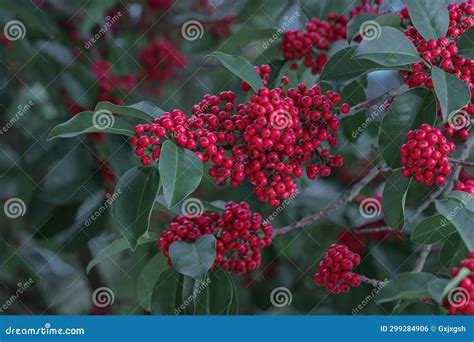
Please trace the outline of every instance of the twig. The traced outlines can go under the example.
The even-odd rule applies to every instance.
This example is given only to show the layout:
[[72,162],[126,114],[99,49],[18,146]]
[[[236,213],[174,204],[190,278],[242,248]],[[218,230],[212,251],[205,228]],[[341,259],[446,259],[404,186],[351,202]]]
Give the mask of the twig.
[[383,162],[379,162],[375,167],[370,170],[368,174],[364,177],[356,184],[352,188],[348,195],[335,203],[319,212],[308,216],[300,220],[293,224],[284,227],[274,231],[273,236],[274,237],[281,235],[286,234],[294,230],[305,226],[323,217],[327,216],[336,210],[348,203],[352,201],[355,197],[359,195],[363,188],[379,174],[380,170],[383,166]]
[[373,286],[374,287],[380,287],[385,285],[385,282],[380,280],[369,278],[363,275],[359,275],[360,277],[361,282],[369,284]]
[[409,87],[404,84],[398,88],[393,89],[365,102],[355,105],[351,109],[347,114],[341,115],[343,117],[352,116],[363,110],[366,110],[373,106],[375,106],[384,103],[389,100],[390,100],[406,91]]
[[449,158],[449,160],[451,163],[465,167],[474,167],[474,162],[464,161],[452,158]]
[[396,230],[389,226],[380,226],[382,227],[366,228],[354,230],[354,233],[359,234],[365,234],[381,232],[394,231],[400,231]]

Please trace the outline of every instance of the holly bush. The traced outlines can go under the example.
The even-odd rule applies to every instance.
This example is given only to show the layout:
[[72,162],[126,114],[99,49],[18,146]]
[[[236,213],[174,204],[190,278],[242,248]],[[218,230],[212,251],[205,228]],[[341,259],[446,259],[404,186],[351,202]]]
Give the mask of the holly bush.
[[474,60],[474,1],[417,0],[239,1],[108,0],[99,2],[20,0],[1,4],[0,16],[4,31],[0,36],[2,121],[0,159],[3,207],[0,235],[0,312],[20,314],[151,314],[176,315],[297,314],[474,314],[474,180],[472,176]]

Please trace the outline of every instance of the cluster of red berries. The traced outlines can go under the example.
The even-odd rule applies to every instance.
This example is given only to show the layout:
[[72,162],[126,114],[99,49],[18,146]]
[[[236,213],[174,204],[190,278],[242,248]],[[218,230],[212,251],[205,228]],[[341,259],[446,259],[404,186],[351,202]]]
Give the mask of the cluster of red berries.
[[[341,167],[343,163],[342,156],[330,154],[329,149],[323,146],[327,143],[331,148],[337,144],[337,136],[333,133],[339,129],[339,120],[333,112],[335,106],[341,102],[340,94],[329,91],[323,94],[318,84],[308,89],[302,82],[298,87],[285,90],[281,87],[273,89],[261,87],[248,103],[235,105],[235,93],[227,91],[222,92],[217,96],[206,94],[200,103],[192,107],[192,116],[188,119],[181,110],[175,110],[154,120],[153,124],[138,125],[135,129],[137,136],[131,138],[131,145],[135,147],[135,154],[141,157],[142,164],[147,165],[159,159],[160,153],[161,138],[174,139],[177,145],[194,151],[203,162],[209,161],[213,164],[208,173],[221,184],[229,180],[232,186],[238,187],[245,178],[253,184],[254,191],[260,201],[267,201],[273,206],[279,205],[280,201],[291,197],[296,191],[296,183],[293,177],[300,178],[304,173],[303,166],[309,179],[315,179],[318,174],[324,177],[329,176],[331,172],[330,167]],[[270,69],[267,64],[257,68],[266,83]],[[351,110],[347,104],[343,104],[340,109],[344,114]],[[283,77],[282,83],[288,83],[287,77]],[[244,82],[242,88],[247,89]]]
[[472,195],[474,195],[474,180],[468,180],[465,182],[460,182],[455,185],[453,189],[454,190],[456,190],[466,192]]
[[439,185],[444,184],[446,180],[445,176],[449,175],[453,169],[449,162],[448,154],[454,151],[456,147],[454,143],[448,142],[439,129],[435,128],[428,124],[423,124],[420,128],[409,132],[406,137],[407,142],[401,147],[401,162],[403,166],[402,171],[405,177],[409,178],[412,177],[415,181],[424,183],[428,185],[435,183]]
[[318,268],[318,272],[314,275],[314,280],[318,286],[326,286],[329,291],[334,294],[345,293],[349,291],[351,287],[356,287],[360,285],[361,281],[360,275],[352,273],[352,269],[359,264],[361,259],[359,255],[350,251],[347,246],[344,245],[332,244],[320,263]]
[[139,51],[138,56],[141,65],[143,69],[143,79],[159,82],[163,82],[168,80],[175,75],[177,69],[185,68],[187,64],[187,60],[185,56],[179,52],[175,44],[164,38],[157,38],[149,43]]
[[175,241],[185,241],[190,242],[205,234],[213,234],[216,238],[216,258],[213,267],[219,267],[237,274],[241,274],[259,268],[261,261],[261,249],[271,244],[272,238],[272,225],[267,221],[263,221],[261,215],[250,210],[248,203],[244,202],[239,203],[228,202],[221,216],[215,212],[204,212],[197,216],[185,215],[174,218],[168,229],[163,232],[158,242],[164,256],[168,258],[168,264],[172,267],[169,251],[170,245]]
[[404,239],[404,235],[400,232],[396,230],[377,231],[378,227],[386,226],[385,219],[380,220],[347,230],[343,230],[339,233],[337,243],[342,245],[346,245],[351,251],[360,255],[365,255],[367,251],[367,244],[371,241],[383,242],[390,239],[399,240],[399,241]]
[[[474,1],[470,0],[463,3],[456,3],[448,5],[449,17],[449,27],[446,36],[436,39],[424,40],[421,35],[411,23],[408,10],[405,7],[400,13],[400,18],[407,23],[408,27],[405,31],[405,35],[410,39],[425,62],[421,62],[410,65],[410,71],[401,71],[405,75],[404,81],[408,86],[413,87],[424,85],[429,88],[434,87],[430,73],[430,67],[426,64],[439,67],[447,72],[455,75],[466,83],[470,89],[472,94],[474,94],[474,60],[463,58],[458,55],[457,40],[466,30],[474,25]],[[449,122],[445,124],[445,133],[448,137],[456,134],[462,139],[467,139],[469,134],[469,116],[474,115],[474,105],[472,103],[461,110],[465,114],[464,123],[458,123],[454,124]]]
[[[377,9],[370,6],[370,0],[362,0],[360,5],[353,9],[349,18],[341,14],[330,13],[326,20],[318,18],[312,18],[305,26],[305,31],[295,30],[290,30],[285,32],[281,43],[279,47],[285,59],[293,61],[291,68],[296,69],[298,60],[303,59],[305,66],[311,68],[313,74],[320,74],[329,59],[328,51],[331,44],[339,40],[347,38],[347,24],[349,19],[361,13],[378,13]],[[381,0],[376,0],[375,5],[380,5]]]
[[466,315],[474,315],[474,252],[469,252],[468,258],[460,262],[459,267],[451,270],[451,277],[455,278],[458,274],[461,268],[466,268],[470,270],[470,275],[460,281],[460,283],[448,293],[447,298],[443,303],[443,306],[448,310],[451,315],[461,314]]

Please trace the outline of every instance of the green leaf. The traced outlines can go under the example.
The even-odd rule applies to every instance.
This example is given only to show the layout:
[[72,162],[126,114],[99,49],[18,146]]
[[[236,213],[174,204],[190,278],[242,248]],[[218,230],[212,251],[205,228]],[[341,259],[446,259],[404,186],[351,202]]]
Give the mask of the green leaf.
[[388,67],[367,59],[359,58],[356,55],[356,47],[351,46],[342,49],[333,55],[326,64],[320,77],[320,81],[335,84],[344,83],[355,79],[370,72],[379,70],[406,69],[406,67],[402,66]]
[[260,88],[264,86],[261,78],[257,72],[251,64],[244,58],[240,56],[234,55],[230,55],[219,51],[215,51],[208,56],[213,57],[219,60],[220,63],[235,75],[249,84],[255,92]]
[[259,45],[264,49],[268,48],[271,44],[275,44],[274,40],[272,37],[277,34],[277,28],[258,28],[243,26],[239,30],[235,32],[230,36],[223,40],[221,44],[218,48],[218,51],[226,53],[239,53],[244,46],[250,43],[258,41],[265,40],[266,41]]
[[195,307],[195,314],[200,315],[210,315],[210,290],[209,286],[210,284],[209,280],[206,276],[205,279],[201,281],[196,280],[194,286],[193,293],[195,297],[194,303]]
[[432,281],[433,281],[437,278],[431,274],[422,272],[407,272],[396,275],[394,278],[391,278],[376,296],[377,303],[384,303],[399,300],[404,300],[419,299],[425,297],[429,297],[430,295],[428,288]]
[[387,179],[384,188],[382,198],[382,206],[385,220],[388,225],[398,230],[402,230],[404,226],[404,216],[406,196],[410,185],[411,179],[405,178],[400,169],[393,172]]
[[459,203],[463,204],[466,209],[472,212],[474,212],[474,196],[466,192],[462,191],[457,191],[457,190],[451,192],[447,194],[446,198]]
[[194,278],[195,280],[202,281],[215,260],[216,256],[216,240],[214,236],[209,234],[206,234],[191,242],[176,241],[171,244],[169,251],[173,266],[175,268],[182,274]]
[[471,272],[472,271],[468,268],[464,267],[459,270],[459,271],[457,275],[447,283],[441,295],[441,298],[443,298],[448,294],[450,290],[458,286],[461,281],[465,278],[470,276]]
[[209,273],[210,287],[209,291],[210,293],[210,313],[213,315],[234,315],[238,314],[238,301],[236,287],[231,275],[228,272],[221,269],[216,269]]
[[[367,114],[366,116],[367,111],[362,111],[353,115],[342,117],[342,127],[344,135],[347,139],[351,141],[355,141],[363,132],[367,127],[368,123]],[[363,84],[358,81],[353,81],[348,84],[342,88],[341,95],[345,102],[352,106],[363,102],[367,100]]]
[[96,106],[95,111],[108,111],[113,113],[136,118],[142,119],[150,122],[153,118],[160,117],[165,111],[160,108],[156,106],[152,103],[147,101],[143,101],[127,106],[122,106],[111,103],[106,101],[101,101]]
[[394,101],[386,113],[379,127],[379,135],[378,140],[382,155],[388,166],[392,168],[397,168],[401,166],[401,158],[400,149],[405,140],[405,137],[408,131],[419,128],[424,123],[434,124],[436,120],[436,99],[433,92],[425,88],[413,88],[398,96]]
[[400,27],[400,20],[399,16],[395,13],[388,13],[380,16],[370,13],[362,13],[352,18],[348,23],[347,28],[347,38],[349,43],[355,38],[360,35],[362,29],[363,32],[364,27],[364,23],[366,23],[365,25],[370,25],[372,20],[374,25],[377,24],[381,26]]
[[421,61],[417,51],[412,42],[407,38],[403,32],[395,28],[389,27],[381,27],[380,32],[373,40],[363,39],[356,50],[356,57],[368,59],[385,66],[398,66],[416,63]]
[[468,250],[460,235],[456,233],[449,236],[445,241],[440,252],[439,258],[441,263],[445,266],[454,265],[458,265],[460,261],[466,258],[468,254]]
[[151,313],[154,315],[173,315],[182,301],[181,299],[182,285],[182,275],[173,269],[168,269],[161,273],[156,282],[151,301]]
[[432,78],[435,91],[439,102],[443,117],[444,122],[448,121],[449,117],[468,104],[470,100],[471,94],[469,88],[465,82],[456,76],[448,73],[441,69],[436,67],[432,67]]
[[462,57],[468,59],[474,59],[474,27],[470,27],[459,37],[456,43],[456,45],[459,51],[458,54]]
[[129,243],[133,251],[136,248],[139,237],[148,231],[152,211],[156,195],[159,189],[159,175],[158,170],[154,167],[136,167],[127,171],[119,180],[116,186],[116,190],[121,192],[120,196],[113,202],[112,207],[113,216],[118,230]]
[[137,297],[139,302],[143,309],[149,312],[151,311],[151,301],[155,286],[160,274],[168,268],[167,259],[159,252],[148,261],[140,273],[137,284]]
[[163,143],[160,156],[159,167],[160,174],[163,186],[163,193],[169,209],[183,200],[196,189],[202,179],[203,171],[203,165],[199,158],[191,151],[180,148],[168,140]]
[[449,16],[446,2],[440,0],[436,1],[430,0],[404,0],[409,12],[412,23],[425,40],[435,39],[436,40],[441,37],[446,35],[449,24]]
[[[116,240],[111,243],[106,247],[99,252],[89,263],[86,268],[86,272],[89,273],[91,269],[103,261],[112,257],[112,256],[124,251],[130,249],[130,245],[125,238],[121,238]],[[139,238],[138,245],[140,245],[157,241],[161,236],[153,232],[148,234],[143,236]]]
[[411,234],[411,241],[422,244],[432,244],[439,241],[452,234],[456,232],[455,227],[442,215],[438,214],[429,217],[425,219],[416,226],[414,230]]
[[467,247],[470,251],[474,251],[474,231],[473,226],[474,218],[474,214],[466,209],[462,204],[458,203],[448,200],[437,200],[435,203],[437,211],[449,220],[457,230]]
[[429,285],[428,287],[428,291],[432,299],[439,304],[442,304],[443,298],[443,292],[446,286],[449,282],[449,280],[447,279],[441,278],[437,278],[433,280],[432,280]]
[[97,132],[123,135],[128,136],[134,136],[134,126],[130,123],[107,112],[94,112],[86,111],[77,114],[67,121],[54,127],[51,131],[48,137],[48,141],[58,137],[65,138],[73,137],[80,134],[91,133],[97,133]]

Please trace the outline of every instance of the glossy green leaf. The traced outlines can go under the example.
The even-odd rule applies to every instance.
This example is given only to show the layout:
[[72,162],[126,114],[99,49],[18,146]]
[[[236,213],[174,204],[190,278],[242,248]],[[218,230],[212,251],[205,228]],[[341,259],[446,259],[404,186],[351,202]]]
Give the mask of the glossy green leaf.
[[[343,116],[342,119],[341,126],[345,137],[351,141],[355,141],[365,130],[370,123],[368,119],[365,110],[350,116]],[[342,88],[341,95],[345,102],[349,104],[350,106],[354,106],[367,100],[363,84],[357,80],[351,82]]]
[[278,28],[259,28],[257,29],[252,27],[242,26],[239,30],[235,32],[230,36],[223,40],[221,44],[218,48],[218,51],[226,53],[239,53],[244,46],[250,43],[261,41],[260,47],[263,49],[267,49],[270,45],[275,44],[274,40],[283,35],[279,34],[277,38],[273,39],[273,36],[277,34]]
[[393,172],[387,179],[384,188],[382,198],[382,206],[385,220],[388,225],[395,229],[402,230],[404,226],[404,216],[406,196],[410,185],[411,179],[405,178],[400,169]]
[[103,112],[94,112],[86,111],[75,115],[69,120],[54,127],[51,131],[48,137],[48,141],[58,137],[65,138],[74,137],[81,134],[90,133],[106,133],[123,135],[128,136],[134,136],[134,126],[130,123],[118,117],[116,117],[109,113]]
[[108,111],[113,113],[136,118],[142,119],[148,121],[152,121],[153,118],[160,117],[165,111],[160,108],[156,106],[152,103],[147,101],[143,101],[127,106],[122,106],[111,103],[106,101],[101,101],[96,106],[95,111]]
[[210,313],[213,315],[234,315],[238,314],[238,296],[235,284],[230,273],[220,269],[216,269],[209,273],[210,287],[209,291],[210,293]]
[[459,234],[470,251],[474,251],[474,231],[473,226],[474,218],[474,214],[465,208],[463,204],[455,202],[448,200],[439,200],[435,203],[437,211],[450,221],[452,225],[456,228]]
[[192,242],[176,241],[171,244],[169,251],[174,268],[184,275],[189,276],[199,281],[203,280],[209,269],[215,261],[216,255],[216,240],[214,236],[209,234],[207,234],[200,237]]
[[182,301],[181,295],[182,291],[182,278],[183,276],[173,269],[167,269],[161,273],[156,282],[155,285],[151,301],[151,313],[154,315],[171,315],[175,314],[177,309]]
[[434,275],[422,272],[404,272],[406,273],[401,273],[390,279],[387,283],[376,296],[377,303],[384,303],[399,300],[405,300],[418,299],[430,296],[428,289],[431,282],[437,279]]
[[456,45],[459,51],[458,54],[462,57],[468,59],[474,59],[474,27],[469,27],[458,39]]
[[441,278],[437,278],[433,280],[432,280],[429,285],[428,287],[428,291],[432,299],[439,304],[441,304],[443,300],[444,294],[443,296],[443,292],[449,282],[449,280],[447,279]]
[[444,122],[448,121],[449,117],[468,104],[470,100],[471,94],[469,88],[463,80],[452,74],[448,73],[441,69],[436,67],[432,67],[432,78],[435,91],[439,102],[443,117]]
[[468,250],[460,235],[456,233],[449,236],[445,241],[441,249],[439,256],[440,261],[443,265],[448,266],[458,265],[460,261],[466,258],[468,254]]
[[463,204],[466,209],[472,212],[474,212],[474,196],[464,191],[456,191],[458,190],[450,192],[446,196],[446,198],[459,203]]
[[425,40],[435,39],[436,40],[441,37],[446,35],[449,24],[449,16],[446,2],[443,0],[404,0],[409,12],[412,23]]
[[394,101],[386,113],[379,127],[379,145],[383,157],[388,166],[392,168],[397,168],[401,166],[401,160],[400,149],[405,141],[406,134],[411,130],[419,128],[424,123],[434,124],[436,120],[436,99],[433,92],[425,88],[413,88],[398,96]]
[[159,189],[159,175],[158,170],[154,167],[135,167],[126,172],[119,180],[116,186],[116,191],[120,190],[121,194],[112,204],[112,210],[115,223],[117,229],[129,243],[133,251],[136,247],[139,237],[148,231],[152,211],[157,193]]
[[137,297],[139,302],[143,309],[149,312],[151,311],[151,306],[152,296],[154,291],[155,285],[161,273],[168,268],[167,259],[163,256],[161,252],[159,252],[151,258],[145,265],[140,273],[137,284]]
[[169,209],[182,201],[198,187],[202,178],[203,172],[203,165],[199,158],[191,151],[182,149],[170,141],[165,141],[162,146],[159,164],[159,169],[163,187],[163,193]]
[[419,62],[421,60],[416,49],[411,41],[407,38],[403,32],[395,28],[389,27],[381,27],[380,32],[375,37],[375,39],[363,39],[356,50],[355,56],[373,61],[384,66],[400,66]]
[[244,58],[240,56],[234,55],[230,55],[219,51],[215,51],[208,56],[213,57],[219,60],[220,63],[235,75],[241,79],[245,81],[251,86],[254,91],[256,91],[263,86],[262,79],[252,65]]
[[[100,263],[106,260],[111,258],[112,256],[124,251],[130,249],[130,245],[125,238],[120,238],[115,240],[106,247],[99,252],[97,254],[89,263],[86,268],[86,272],[89,273],[91,269]],[[151,233],[144,235],[139,239],[138,244],[139,245],[157,241],[160,237],[160,235],[155,233]]]
[[368,25],[373,24],[374,31],[377,28],[376,23],[380,26],[400,27],[400,17],[395,13],[389,13],[378,16],[374,14],[370,13],[362,13],[352,18],[348,23],[347,28],[347,38],[350,43],[354,38],[359,36],[364,29],[364,27],[368,27]]
[[411,241],[418,243],[425,244],[432,244],[439,241],[456,232],[455,227],[442,215],[438,214],[429,217],[425,219],[416,226],[414,230],[411,234]]

